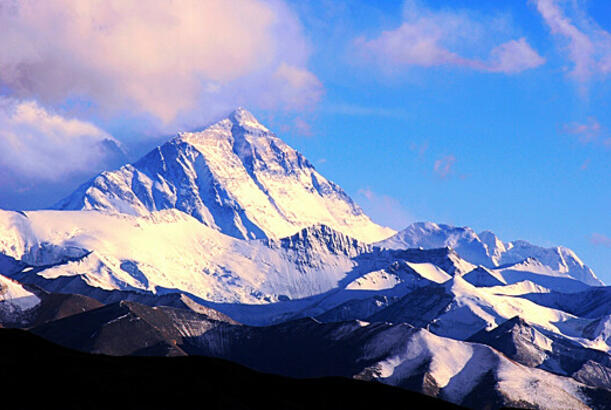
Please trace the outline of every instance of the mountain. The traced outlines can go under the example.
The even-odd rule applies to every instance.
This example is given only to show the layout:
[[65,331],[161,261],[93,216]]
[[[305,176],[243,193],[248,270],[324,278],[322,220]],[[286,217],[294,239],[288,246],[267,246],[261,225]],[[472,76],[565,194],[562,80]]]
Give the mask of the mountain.
[[[601,380],[586,379],[582,382],[516,363],[489,346],[444,338],[406,324],[369,323],[357,321],[322,323],[309,318],[263,327],[252,327],[229,322],[212,320],[208,317],[170,308],[154,308],[131,303],[120,303],[50,323],[34,329],[35,333],[56,342],[84,351],[112,354],[202,355],[230,360],[263,372],[303,378],[338,376],[380,382],[423,393],[455,403],[478,408],[516,405],[547,409],[563,405],[573,408],[604,408],[604,402],[611,397],[610,385]],[[598,352],[599,364],[604,353]]]
[[589,385],[607,388],[611,387],[611,354],[598,350],[585,348],[571,341],[549,332],[545,334],[535,328],[521,318],[517,316],[489,331],[483,330],[469,338],[468,341],[482,343],[493,347],[504,354],[509,358],[527,366],[540,368],[558,374],[570,376],[579,381]]
[[21,284],[16,281],[2,275],[0,275],[0,326],[18,326],[26,323],[30,314],[35,308],[41,304],[41,299],[35,293],[30,291]]
[[150,307],[132,302],[123,301],[85,312],[73,315],[35,327],[32,331],[36,334],[63,346],[93,353],[117,355],[185,356],[184,344],[190,339],[198,336],[223,323],[238,324],[229,318],[212,310],[208,310],[208,314],[198,313],[188,310],[165,307]]
[[[4,273],[24,283],[34,284],[52,292],[77,293],[98,297],[100,291],[124,291],[158,296],[181,293],[198,302],[234,305],[268,306],[268,314],[256,313],[254,318],[262,322],[283,311],[278,302],[297,300],[322,294],[335,288],[359,264],[353,257],[370,247],[324,226],[306,228],[296,236],[277,241],[261,240],[244,241],[223,234],[176,210],[166,210],[139,217],[93,211],[35,211],[24,213],[0,211],[0,228],[10,240],[0,246],[0,250],[10,262],[0,266]],[[299,304],[287,304],[287,309],[298,310]],[[113,299],[103,294],[106,303]]]
[[[592,270],[584,264],[572,250],[564,247],[543,248],[521,240],[509,242],[502,242],[494,233],[487,231],[478,234],[468,227],[457,227],[429,222],[411,224],[405,229],[391,237],[376,243],[377,246],[391,249],[422,248],[439,248],[447,246],[453,248],[462,258],[471,263],[489,268],[495,268],[521,264],[527,261],[533,269],[527,271],[532,272],[540,277],[545,276],[551,276],[577,280],[591,286],[600,286],[605,284],[596,277]],[[514,281],[525,280],[523,276],[519,279]]]
[[35,286],[24,285],[0,274],[0,327],[12,327],[23,328],[35,326],[86,311],[100,307],[101,303],[94,299],[83,295],[51,293]]
[[26,328],[53,341],[78,350],[110,355],[213,356],[234,361],[258,370],[296,377],[340,376],[381,382],[424,393],[470,407],[605,408],[610,392],[611,311],[608,290],[572,251],[562,247],[544,248],[522,241],[504,242],[491,232],[476,233],[470,228],[419,222],[396,234],[373,223],[341,189],[321,176],[303,156],[285,144],[245,110],[240,109],[201,132],[182,133],[133,164],[97,176],[51,210],[0,213],[0,325]]
[[382,384],[337,377],[302,380],[261,373],[224,360],[204,357],[115,357],[88,354],[60,347],[23,330],[0,329],[0,357],[5,402],[11,401],[10,408],[119,409],[166,409],[187,406],[194,408],[250,410],[261,409],[295,410],[316,409],[332,410],[340,408],[371,409],[380,406],[391,408],[408,403],[417,408],[459,409],[456,405],[424,395]]
[[54,209],[67,210],[102,210],[142,216],[152,211],[174,208],[185,212],[211,228],[237,238],[277,238],[289,236],[306,227],[317,224],[323,224],[365,242],[372,242],[383,239],[393,234],[393,230],[379,226],[372,222],[341,188],[318,173],[305,157],[286,144],[258,121],[250,112],[240,108],[202,131],[179,133],[177,137],[151,151],[141,159],[115,171],[103,172],[80,187],[73,194],[55,204]]
[[502,295],[497,287],[475,287],[461,277],[457,276],[442,284],[433,284],[413,291],[371,316],[359,319],[374,322],[409,323],[415,326],[425,328],[437,335],[465,340],[478,331],[489,330],[516,316],[523,316],[539,331],[556,335],[581,346],[609,352],[610,346],[606,343],[610,340],[587,330],[599,326],[601,319],[581,317],[559,310],[539,305],[519,295]]
[[611,315],[611,286],[591,288],[580,292],[567,293],[557,292],[551,292],[539,293],[535,292],[524,294],[522,297],[526,298],[540,305],[546,306],[565,311],[578,316],[591,317],[593,318]]
[[[213,308],[243,323],[259,326],[311,315],[327,321],[353,319],[372,321],[405,322],[428,329],[438,335],[464,339],[483,329],[490,329],[519,314],[541,328],[574,339],[583,346],[609,350],[606,318],[581,312],[577,315],[554,308],[544,306],[520,296],[538,290],[550,292],[548,288],[525,281],[501,286],[482,282],[473,273],[485,271],[463,260],[451,248],[393,250],[378,248],[358,241],[323,225],[309,227],[286,239],[240,240],[221,233],[178,210],[166,210],[139,217],[95,211],[54,211],[0,212],[0,226],[12,241],[5,243],[6,268],[16,268],[9,276],[24,283],[37,285],[51,292],[85,294],[108,304],[123,299],[152,304],[171,304],[176,307]],[[570,278],[545,276],[551,280],[562,281],[569,280],[588,288],[585,284]],[[496,275],[503,269],[489,271]]]

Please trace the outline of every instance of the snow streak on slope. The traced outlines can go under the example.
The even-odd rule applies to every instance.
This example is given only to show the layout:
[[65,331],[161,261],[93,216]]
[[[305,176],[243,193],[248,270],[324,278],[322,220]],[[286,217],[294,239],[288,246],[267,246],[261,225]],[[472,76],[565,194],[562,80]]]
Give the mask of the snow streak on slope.
[[142,216],[151,211],[174,208],[184,211],[210,227],[237,238],[278,238],[288,236],[307,226],[322,224],[366,242],[381,240],[393,234],[393,230],[379,226],[372,222],[341,188],[318,173],[307,159],[277,137],[244,109],[238,109],[226,118],[199,132],[185,132],[163,145],[155,149],[134,164],[127,165],[116,171],[102,173],[82,186],[70,196],[56,204],[54,208],[69,210],[92,209],[118,212]]
[[[584,264],[572,250],[564,247],[543,248],[521,240],[505,243],[500,240],[491,232],[487,231],[477,234],[469,227],[456,227],[428,222],[413,224],[392,237],[377,243],[378,246],[392,249],[419,248],[437,248],[448,246],[454,249],[464,259],[474,264],[492,268],[523,263],[526,259],[531,259],[528,269],[538,264],[535,271],[531,269],[524,270],[542,276],[551,276],[577,280],[591,286],[600,286],[604,283],[599,280],[591,269]],[[514,281],[531,279],[523,276]]]

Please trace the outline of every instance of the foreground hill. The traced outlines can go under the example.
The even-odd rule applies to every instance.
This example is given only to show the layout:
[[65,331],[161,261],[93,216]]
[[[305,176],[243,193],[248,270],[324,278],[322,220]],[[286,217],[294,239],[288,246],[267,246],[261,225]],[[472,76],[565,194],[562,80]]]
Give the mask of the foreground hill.
[[159,357],[113,357],[81,353],[57,346],[25,331],[0,328],[0,360],[2,364],[0,371],[5,398],[10,393],[12,408],[119,409],[166,409],[186,406],[196,409],[329,409],[350,408],[354,409],[391,408],[459,408],[454,405],[427,396],[380,384],[340,378],[325,378],[301,380],[260,373],[223,360],[200,357],[163,358]]
[[[565,406],[574,409],[604,409],[607,402],[611,401],[611,387],[608,354],[575,345],[566,353],[566,342],[554,359],[575,353],[580,355],[579,360],[570,364],[570,369],[555,368],[552,361],[546,366],[539,366],[548,351],[535,340],[526,340],[512,346],[520,351],[518,355],[505,344],[498,346],[519,363],[492,347],[483,344],[460,341],[434,335],[426,330],[403,323],[395,324],[352,321],[324,323],[308,318],[265,327],[253,327],[169,307],[149,307],[130,302],[120,302],[42,325],[33,329],[34,333],[57,343],[83,351],[113,355],[209,356],[230,360],[260,371],[295,377],[319,377],[338,376],[379,382],[423,393],[472,408],[496,408],[506,406],[553,409]],[[507,325],[502,325],[496,333],[502,332]],[[496,340],[492,337],[491,344],[496,346]]]

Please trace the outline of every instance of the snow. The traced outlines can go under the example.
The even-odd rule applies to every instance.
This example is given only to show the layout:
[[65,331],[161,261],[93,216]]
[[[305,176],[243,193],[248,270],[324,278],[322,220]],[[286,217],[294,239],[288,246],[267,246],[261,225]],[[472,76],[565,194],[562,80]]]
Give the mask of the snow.
[[11,322],[19,322],[22,314],[32,309],[40,304],[41,300],[33,293],[25,289],[21,284],[2,275],[0,275],[0,323]]
[[[442,261],[418,262],[368,257],[361,261],[359,254],[370,252],[372,248],[321,225],[305,229],[295,236],[280,240],[239,240],[202,224],[192,216],[177,210],[164,210],[140,216],[94,211],[31,211],[25,216],[16,212],[0,212],[0,225],[4,231],[2,251],[25,263],[21,272],[49,279],[80,277],[89,286],[109,290],[129,290],[154,294],[181,292],[240,320],[258,324],[268,323],[286,315],[307,314],[319,315],[350,300],[361,299],[369,305],[369,297],[402,297],[418,287],[440,284],[453,296],[453,303],[429,326],[435,334],[463,339],[483,328],[489,329],[514,316],[521,316],[541,329],[563,335],[586,346],[607,350],[606,339],[586,338],[583,332],[593,321],[517,297],[521,294],[548,291],[528,281],[507,286],[475,287],[459,275],[451,276],[438,266]],[[33,274],[31,268],[41,266],[46,268]],[[461,264],[459,258],[453,258],[452,263]]]
[[[223,234],[202,224],[191,216],[176,210],[167,210],[140,217],[94,211],[30,211],[27,218],[17,213],[5,212],[1,215],[0,224],[18,221],[26,238],[15,235],[16,246],[7,246],[17,259],[30,261],[35,266],[53,265],[37,273],[42,277],[50,279],[62,277],[80,276],[91,286],[109,290],[115,289],[145,291],[158,294],[178,290],[215,303],[264,304],[278,302],[283,296],[293,300],[321,294],[334,288],[356,264],[349,256],[325,251],[323,247],[317,247],[318,265],[302,264],[298,252],[292,249],[273,248],[260,241],[243,241]],[[41,253],[39,248],[53,246],[54,252]],[[74,254],[74,248],[83,250],[82,254]]]
[[211,228],[240,239],[265,238],[279,238],[289,236],[306,227],[317,224],[324,224],[364,242],[372,242],[383,239],[395,233],[392,229],[379,226],[371,221],[341,188],[318,173],[307,159],[290,147],[257,121],[252,114],[241,108],[202,131],[180,133],[177,137],[157,148],[132,165],[127,165],[116,171],[102,173],[56,205],[56,209],[74,210],[93,209],[143,216],[152,211],[174,208],[184,211]]
[[405,325],[396,325],[383,330],[377,334],[364,345],[362,360],[376,359],[376,362],[360,373],[357,377],[371,372],[378,381],[388,384],[401,386],[406,379],[419,375],[423,372],[440,388],[440,397],[458,404],[481,382],[484,375],[491,374],[496,381],[496,387],[493,383],[485,388],[498,390],[506,399],[506,405],[514,405],[521,401],[545,409],[567,408],[582,409],[588,408],[581,391],[583,385],[571,379],[521,365],[507,358],[489,346],[449,339],[435,335],[423,329],[416,330]]
[[509,295],[523,295],[533,293],[547,293],[551,292],[550,289],[546,288],[535,283],[531,281],[526,280],[511,284],[491,287],[488,289],[492,292],[496,294]]
[[431,263],[420,263],[406,262],[407,265],[424,278],[436,283],[443,283],[451,279],[451,276],[442,269],[435,265]]
[[[496,235],[488,231],[477,234],[469,227],[457,227],[429,222],[421,222],[413,224],[391,237],[376,243],[377,246],[392,249],[401,249],[422,247],[426,249],[447,247],[451,247],[466,261],[491,269],[501,268],[507,265],[514,265],[517,270],[535,274],[539,276],[513,275],[513,282],[527,279],[545,286],[549,283],[544,276],[560,277],[575,280],[590,286],[599,286],[604,284],[596,276],[592,270],[583,263],[573,251],[564,247],[543,248],[521,240],[505,243],[500,240]],[[565,289],[571,287],[570,282],[566,281]]]
[[378,290],[391,289],[398,285],[401,281],[398,275],[386,272],[385,270],[380,270],[368,273],[349,283],[346,287],[347,290]]

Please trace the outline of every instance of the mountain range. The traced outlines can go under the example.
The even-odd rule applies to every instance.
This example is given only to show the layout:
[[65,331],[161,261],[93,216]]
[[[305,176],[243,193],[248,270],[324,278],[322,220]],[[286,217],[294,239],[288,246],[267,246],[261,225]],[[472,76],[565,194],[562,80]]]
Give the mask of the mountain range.
[[340,376],[389,384],[473,408],[520,407],[547,408],[607,408],[611,402],[611,291],[573,251],[564,247],[545,248],[520,240],[504,242],[491,232],[427,222],[413,224],[398,232],[375,224],[341,188],[318,173],[311,163],[260,123],[252,114],[241,108],[201,131],[181,133],[135,162],[114,171],[104,171],[46,211],[0,211],[0,321],[4,327],[21,327],[58,344],[82,351],[109,355],[208,356],[233,361],[262,372],[294,377]]

